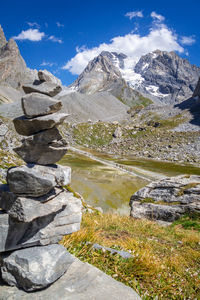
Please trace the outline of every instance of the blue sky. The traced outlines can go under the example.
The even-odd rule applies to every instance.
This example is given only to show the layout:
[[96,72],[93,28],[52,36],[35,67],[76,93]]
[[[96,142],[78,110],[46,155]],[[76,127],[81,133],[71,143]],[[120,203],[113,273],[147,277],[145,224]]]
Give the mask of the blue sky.
[[7,39],[14,37],[26,62],[28,67],[38,69],[47,69],[53,73],[62,80],[63,84],[67,85],[71,83],[83,69],[89,60],[100,53],[103,50],[123,52],[130,57],[130,65],[142,55],[158,48],[169,51],[174,50],[183,57],[185,57],[192,63],[200,66],[200,46],[199,42],[200,20],[199,16],[200,6],[200,0],[180,1],[173,0],[163,1],[146,1],[142,0],[133,1],[125,0],[121,1],[107,0],[96,1],[86,0],[57,0],[11,1],[7,0],[1,2],[0,21]]

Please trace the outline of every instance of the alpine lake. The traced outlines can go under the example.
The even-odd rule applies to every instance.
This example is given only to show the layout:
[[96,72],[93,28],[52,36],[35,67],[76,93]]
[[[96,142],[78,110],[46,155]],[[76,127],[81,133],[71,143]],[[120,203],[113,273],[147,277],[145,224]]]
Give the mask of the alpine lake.
[[[129,205],[129,201],[132,194],[149,183],[148,174],[155,174],[155,180],[166,176],[175,176],[183,174],[191,174],[200,175],[200,167],[188,164],[182,165],[175,163],[136,158],[131,156],[127,157],[118,157],[97,152],[93,150],[80,148],[100,160],[112,162],[119,164],[126,167],[131,167],[141,170],[142,177],[124,172],[109,165],[103,164],[82,154],[77,153],[70,150],[60,162],[60,164],[70,166],[72,169],[72,177],[71,188],[75,191],[82,195],[86,203],[94,207],[101,207],[104,212],[114,212],[123,215],[129,215],[130,210]],[[145,180],[145,173],[147,177]]]

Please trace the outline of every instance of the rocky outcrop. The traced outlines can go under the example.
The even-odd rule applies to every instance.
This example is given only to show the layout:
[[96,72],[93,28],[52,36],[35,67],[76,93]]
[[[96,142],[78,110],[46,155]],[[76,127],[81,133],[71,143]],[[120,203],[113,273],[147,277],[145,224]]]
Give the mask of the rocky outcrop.
[[[26,127],[30,127],[29,125],[32,120],[37,120],[37,125],[32,126],[29,133],[34,135],[23,142],[26,145],[20,153],[22,158],[25,156],[27,161],[28,159],[25,153],[28,149],[32,156],[29,160],[37,153],[39,160],[39,153],[35,150],[41,147],[40,140],[49,155],[45,158],[42,152],[43,161],[44,165],[29,164],[24,166],[10,168],[7,172],[7,184],[0,185],[0,269],[3,281],[12,286],[16,286],[27,291],[34,291],[47,287],[64,274],[71,264],[73,260],[64,247],[57,245],[53,245],[60,241],[64,235],[70,234],[80,229],[82,203],[80,199],[73,196],[73,194],[67,191],[64,186],[69,184],[71,180],[71,168],[53,165],[51,161],[56,162],[54,153],[48,152],[49,140],[59,139],[60,135],[57,125],[62,123],[67,115],[56,113],[62,107],[61,103],[33,93],[31,97],[31,102],[30,108],[26,103],[30,101],[30,97],[22,98],[23,109],[28,118],[27,119],[24,115],[18,128],[20,134],[27,134]],[[33,141],[36,148],[30,150],[29,147]],[[64,155],[67,150],[66,146],[62,154]],[[41,99],[41,104],[38,104],[38,99]],[[47,118],[45,122],[41,118]],[[45,123],[45,127],[40,125]],[[39,117],[41,114],[46,116]]]
[[192,97],[195,98],[197,97],[199,101],[200,97],[200,76],[199,79],[193,94]]
[[189,61],[180,57],[174,52],[169,52],[157,50],[153,52],[142,56],[138,62],[135,66],[134,71],[142,76],[143,80],[139,86],[138,85],[138,90],[146,94],[148,94],[158,98],[168,103],[177,103],[182,101],[192,96],[193,93],[200,75],[200,68],[194,65],[191,65]]
[[135,218],[144,218],[163,221],[168,222],[172,222],[178,219],[182,216],[186,214],[200,214],[200,176],[193,175],[189,176],[185,175],[175,177],[167,178],[161,179],[163,180],[153,182],[138,191],[131,197],[130,202],[131,212],[131,216]]
[[122,77],[121,73],[118,67],[116,67],[111,59],[112,53],[105,51],[103,51],[100,55],[96,57],[91,61],[90,61],[85,69],[71,86],[74,89],[79,92],[85,94],[93,94],[99,92],[107,91],[108,92],[120,100],[127,105],[132,106],[138,102],[140,102],[141,94],[130,87],[127,83]]

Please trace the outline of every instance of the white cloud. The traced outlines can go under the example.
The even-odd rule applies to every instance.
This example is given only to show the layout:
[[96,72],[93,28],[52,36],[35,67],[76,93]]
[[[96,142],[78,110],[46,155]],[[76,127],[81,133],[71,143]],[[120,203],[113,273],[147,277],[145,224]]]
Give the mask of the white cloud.
[[53,42],[59,43],[62,44],[63,43],[62,39],[58,38],[53,35],[52,35],[47,39],[50,40]]
[[165,19],[165,17],[159,14],[157,14],[154,10],[151,14],[151,17],[155,20],[161,22],[163,22]]
[[142,11],[131,11],[133,12],[128,12],[124,15],[127,17],[131,20],[135,17],[141,17],[142,19],[143,15]]
[[180,40],[180,43],[184,45],[193,45],[196,41],[194,36],[182,36]]
[[22,40],[20,41],[24,40],[37,41],[41,41],[42,39],[45,35],[45,33],[43,32],[41,32],[37,29],[30,29],[26,30],[22,30],[22,32],[18,35],[13,37],[13,39],[18,40]]
[[27,22],[27,24],[31,27],[35,27],[39,29],[40,27],[40,25],[36,22]]
[[160,26],[151,28],[149,32],[146,36],[142,36],[138,34],[134,33],[130,33],[124,36],[118,36],[111,39],[110,43],[103,43],[96,47],[89,49],[88,50],[85,46],[80,48],[78,46],[76,49],[77,54],[64,65],[63,69],[69,70],[73,74],[80,74],[84,69],[87,65],[90,60],[97,56],[103,51],[114,51],[119,53],[121,52],[125,54],[129,57],[129,63],[131,68],[138,61],[141,56],[150,52],[158,49],[168,51],[177,51],[183,54],[184,50],[179,44],[177,40],[177,35],[175,34],[168,28],[164,24],[160,24]]
[[59,23],[61,22],[56,22],[57,27],[64,27],[64,24]]
[[41,66],[47,67],[45,66],[51,67],[57,64],[52,62],[43,61],[40,65]]

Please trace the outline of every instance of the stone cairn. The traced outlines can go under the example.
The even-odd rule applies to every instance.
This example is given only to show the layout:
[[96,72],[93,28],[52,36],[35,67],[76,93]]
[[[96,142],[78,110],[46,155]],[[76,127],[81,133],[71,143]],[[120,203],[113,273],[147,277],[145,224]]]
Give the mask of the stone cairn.
[[65,273],[73,261],[73,258],[62,245],[56,244],[66,235],[78,231],[80,227],[82,202],[62,186],[69,185],[71,178],[71,168],[54,164],[63,157],[67,150],[65,141],[58,130],[57,126],[63,122],[68,115],[63,113],[58,112],[62,106],[61,102],[50,97],[39,93],[31,93],[22,97],[22,107],[25,115],[13,120],[16,130],[20,135],[29,136],[22,140],[22,145],[14,149],[18,154],[27,164],[23,166],[19,166],[8,169],[7,174],[7,184],[0,185],[0,264],[1,276],[4,282],[12,286],[16,286],[26,291],[34,291],[47,287],[55,281]]

